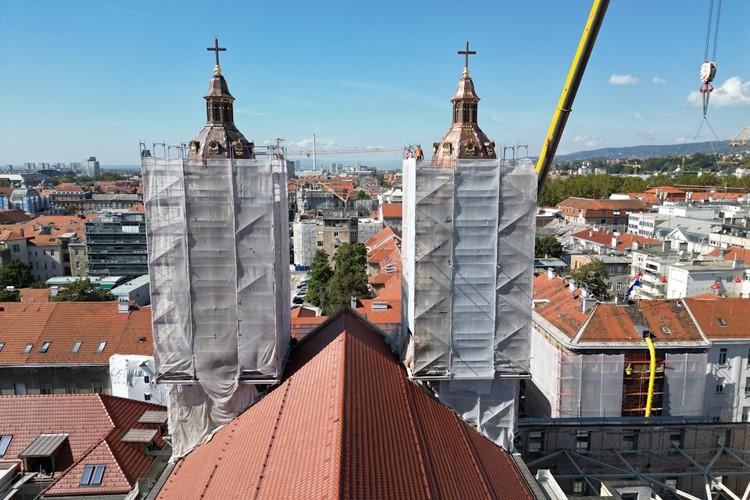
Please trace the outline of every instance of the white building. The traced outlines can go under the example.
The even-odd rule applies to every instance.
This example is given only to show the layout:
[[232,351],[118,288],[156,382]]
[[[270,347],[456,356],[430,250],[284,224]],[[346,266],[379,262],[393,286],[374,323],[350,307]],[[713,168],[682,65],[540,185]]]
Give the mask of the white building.
[[714,293],[720,295],[738,296],[743,287],[742,283],[749,272],[743,261],[711,260],[699,256],[695,259],[682,259],[668,266],[666,284],[666,298],[683,298],[708,293]]
[[95,156],[90,156],[81,160],[81,174],[87,176],[93,179],[98,179],[100,175],[100,165]]
[[310,267],[312,264],[314,256],[317,250],[316,242],[317,238],[318,226],[314,219],[310,220],[298,220],[293,223],[293,240],[294,262],[295,267],[302,269]]
[[363,244],[373,236],[383,229],[384,226],[382,222],[372,218],[360,218],[358,221],[358,242]]

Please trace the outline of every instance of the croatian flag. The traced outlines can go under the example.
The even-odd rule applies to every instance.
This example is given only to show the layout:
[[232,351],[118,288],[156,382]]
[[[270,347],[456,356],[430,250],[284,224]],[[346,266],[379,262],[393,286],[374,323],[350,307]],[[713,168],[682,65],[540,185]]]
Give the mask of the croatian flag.
[[640,272],[635,275],[635,276],[624,296],[624,300],[628,300],[635,286],[641,287],[641,279],[642,273]]

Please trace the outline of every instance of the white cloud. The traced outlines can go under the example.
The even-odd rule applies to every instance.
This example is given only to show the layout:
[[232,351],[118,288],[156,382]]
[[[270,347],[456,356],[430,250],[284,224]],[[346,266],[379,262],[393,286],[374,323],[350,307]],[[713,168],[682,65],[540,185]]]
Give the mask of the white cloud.
[[612,74],[609,80],[609,84],[614,85],[634,85],[640,83],[639,79],[631,75],[622,75]]
[[633,116],[639,121],[645,124],[646,122],[640,113],[633,111],[629,111],[629,113]]
[[589,148],[595,148],[601,145],[604,142],[601,140],[596,138],[592,138],[584,135],[579,134],[572,139],[572,143],[582,147]]
[[667,83],[666,79],[656,76],[655,75],[652,79],[652,83],[655,84],[665,84]]
[[[737,76],[732,76],[726,80],[719,86],[714,88],[710,95],[709,105],[719,107],[735,107],[750,106],[750,82],[743,82],[741,78]],[[702,106],[703,101],[702,94],[697,90],[690,93],[687,97],[688,104],[695,106]]]

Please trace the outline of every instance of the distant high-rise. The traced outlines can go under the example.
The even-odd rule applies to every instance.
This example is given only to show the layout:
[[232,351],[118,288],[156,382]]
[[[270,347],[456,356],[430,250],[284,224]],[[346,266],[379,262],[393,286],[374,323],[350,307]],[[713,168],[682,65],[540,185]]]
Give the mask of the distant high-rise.
[[90,156],[81,160],[81,174],[87,176],[93,179],[98,179],[100,175],[100,165],[95,156]]
[[255,146],[240,133],[233,121],[233,98],[221,73],[218,54],[222,49],[215,42],[216,64],[206,97],[207,124],[178,157],[157,158],[142,151],[142,163],[152,301],[157,383],[171,384],[169,410],[174,456],[182,456],[254,402],[262,391],[256,387],[273,384],[280,379],[290,337],[289,242],[285,160],[272,152],[263,159],[256,159]]
[[465,66],[453,104],[452,127],[435,146],[432,160],[404,160],[403,241],[403,316],[400,346],[403,358],[411,377],[430,386],[439,398],[487,436],[507,449],[512,447],[520,379],[528,377],[536,186],[535,166],[529,161],[504,161],[496,159],[494,145],[479,128],[477,121],[478,100],[468,68],[469,47],[467,41]]

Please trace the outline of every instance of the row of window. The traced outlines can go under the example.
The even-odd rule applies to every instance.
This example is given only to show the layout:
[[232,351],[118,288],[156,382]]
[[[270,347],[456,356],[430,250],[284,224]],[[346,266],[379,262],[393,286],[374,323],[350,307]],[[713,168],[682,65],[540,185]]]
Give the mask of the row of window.
[[[544,431],[530,431],[528,437],[527,448],[529,453],[538,453],[544,451]],[[590,431],[576,431],[575,451],[580,452],[586,452],[590,451],[590,439],[591,435]],[[626,450],[638,450],[638,439],[639,435],[638,431],[634,431],[622,436],[622,448]],[[669,435],[669,445],[675,447],[683,447],[684,435],[682,432],[674,432]]]
[[[718,365],[728,365],[728,348],[720,348],[718,356]],[[726,323],[724,319],[718,316],[717,321],[720,326],[726,326]],[[750,368],[750,349],[748,349],[746,360],[746,365]]]
[[[726,382],[724,377],[718,377],[717,380],[715,391],[716,394],[723,394],[725,388]],[[744,392],[746,396],[750,396],[750,377],[746,377],[745,381]]]
[[[82,345],[83,341],[75,341],[71,348],[69,352],[72,353],[78,353]],[[41,346],[38,352],[40,353],[44,353],[48,352],[52,341],[44,341]],[[96,353],[103,353],[105,349],[107,344],[106,340],[100,341],[95,352]],[[35,343],[27,343],[22,350],[22,354],[29,354],[33,349]],[[0,353],[5,346],[6,342],[0,342]]]
[[[65,382],[65,394],[77,394],[81,393],[77,382]],[[87,393],[103,394],[103,382],[91,382],[91,388],[83,391]],[[22,382],[14,383],[14,395],[27,395],[28,393],[26,384]],[[52,384],[48,383],[39,383],[39,393],[44,395],[49,394],[53,394],[54,392]]]

